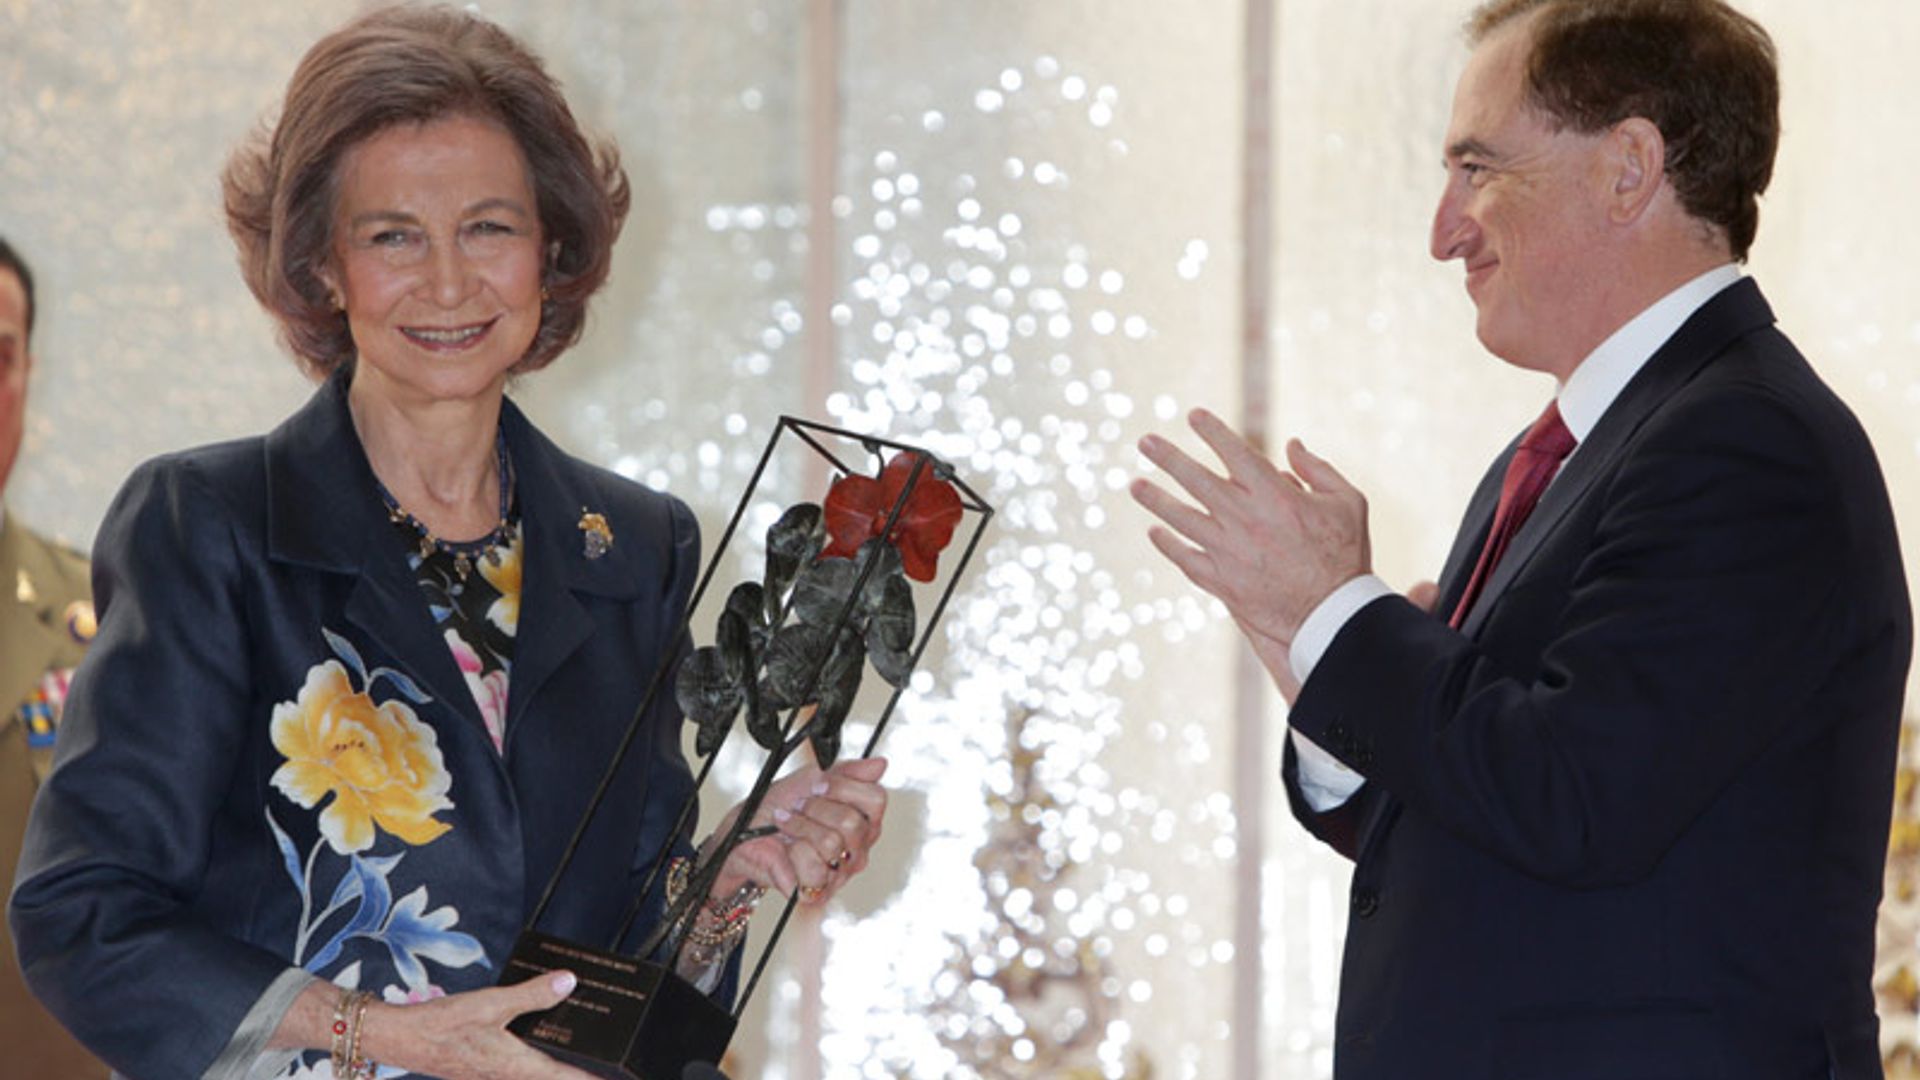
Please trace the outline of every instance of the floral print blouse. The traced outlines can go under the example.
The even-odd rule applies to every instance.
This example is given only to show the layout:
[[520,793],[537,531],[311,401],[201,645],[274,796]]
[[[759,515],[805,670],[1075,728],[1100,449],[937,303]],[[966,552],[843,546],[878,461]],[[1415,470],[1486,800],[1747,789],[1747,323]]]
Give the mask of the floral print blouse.
[[505,543],[488,554],[473,553],[469,572],[461,574],[455,552],[441,547],[423,556],[414,528],[404,521],[394,523],[406,546],[408,562],[426,598],[427,605],[475,699],[496,751],[503,751],[511,662],[520,608],[522,568],[522,535],[516,513],[510,513]]

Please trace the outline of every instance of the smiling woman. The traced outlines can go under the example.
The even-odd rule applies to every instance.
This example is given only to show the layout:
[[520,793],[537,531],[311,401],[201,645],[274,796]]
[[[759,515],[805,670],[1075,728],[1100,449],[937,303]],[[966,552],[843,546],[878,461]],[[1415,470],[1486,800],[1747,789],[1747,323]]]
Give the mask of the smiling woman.
[[[505,399],[508,375],[542,368],[576,340],[629,204],[616,152],[588,141],[539,61],[494,24],[453,9],[400,7],[365,15],[318,42],[295,71],[277,127],[235,153],[224,178],[228,216],[246,278],[305,369],[326,381],[307,406],[266,436],[173,454],[141,467],[122,490],[97,537],[101,633],[67,704],[57,765],[41,794],[12,906],[20,957],[31,986],[84,1042],[123,1073],[150,1078],[427,1075],[451,1078],[581,1076],[516,1040],[504,1023],[561,1001],[575,985],[570,973],[495,988],[506,955],[588,801],[581,779],[606,767],[643,698],[639,678],[683,647],[677,633],[699,560],[697,527],[686,505],[566,455]],[[880,760],[803,769],[777,783],[753,824],[768,834],[731,851],[678,959],[681,974],[717,997],[732,994],[734,947],[765,887],[824,903],[864,866],[885,814]],[[668,695],[654,705],[540,930],[593,942],[615,936],[659,851],[698,855],[675,821],[692,781],[680,748],[680,714]],[[650,940],[665,897],[648,895],[626,943]]]
[[319,275],[345,313],[360,366],[352,395],[357,404],[373,394],[393,405],[498,398],[507,375],[524,357],[540,325],[542,234],[524,158],[512,136],[496,124],[464,115],[389,129],[355,147],[341,158],[332,264]]

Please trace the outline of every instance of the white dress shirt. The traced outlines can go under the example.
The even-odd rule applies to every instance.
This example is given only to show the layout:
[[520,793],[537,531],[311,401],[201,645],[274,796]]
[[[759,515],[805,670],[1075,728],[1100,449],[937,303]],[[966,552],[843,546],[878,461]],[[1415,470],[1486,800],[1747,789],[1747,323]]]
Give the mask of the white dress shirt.
[[[1693,279],[1666,295],[1620,328],[1578,364],[1556,395],[1561,418],[1576,441],[1575,453],[1623,389],[1655,353],[1703,304],[1742,277],[1739,266],[1726,263]],[[1347,581],[1326,598],[1304,620],[1289,651],[1289,664],[1302,687],[1340,630],[1362,608],[1394,591],[1375,575],[1366,574]],[[1304,798],[1316,812],[1325,812],[1342,804],[1364,784],[1365,777],[1292,728],[1289,732],[1299,759],[1298,781]]]

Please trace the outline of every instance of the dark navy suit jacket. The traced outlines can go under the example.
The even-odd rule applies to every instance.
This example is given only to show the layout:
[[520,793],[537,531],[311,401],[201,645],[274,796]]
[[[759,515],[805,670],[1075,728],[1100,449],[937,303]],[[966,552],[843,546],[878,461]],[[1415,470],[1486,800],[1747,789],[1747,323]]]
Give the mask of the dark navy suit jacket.
[[[675,640],[698,566],[698,527],[684,504],[564,455],[507,402],[500,420],[515,468],[524,542],[523,583],[503,753],[495,752],[474,700],[407,564],[346,411],[344,378],[336,377],[272,434],[167,456],[140,467],[119,494],[99,533],[95,565],[101,632],[72,689],[53,772],[34,809],[11,915],[28,981],[59,1018],[120,1071],[145,1080],[198,1077],[230,1039],[264,989],[292,965],[335,979],[352,970],[362,988],[459,991],[492,984],[664,655],[680,647]],[[661,694],[541,929],[604,945],[693,785],[679,745],[680,717],[668,692]],[[324,730],[366,739],[401,783],[418,785],[444,831],[423,842],[391,804],[368,849],[343,852],[325,838],[318,822],[344,791],[305,807],[289,796],[291,760],[317,753],[299,734]],[[414,722],[325,727],[320,690],[341,686],[411,712]],[[579,523],[584,512],[603,513],[614,536],[610,552],[588,559]]]
[[[1289,722],[1369,779],[1350,803],[1323,816],[1302,802],[1290,746],[1285,771],[1296,817],[1356,861],[1336,1035],[1336,1080],[1616,1080],[1880,1077],[1870,977],[1902,697],[1911,654],[1911,612],[1884,481],[1861,428],[1781,334],[1755,284],[1743,280],[1709,301],[1657,352],[1600,420],[1519,533],[1460,632],[1396,597],[1368,604],[1336,637],[1301,692]],[[1474,495],[1441,582],[1440,612],[1455,606],[1489,526],[1510,447]]]

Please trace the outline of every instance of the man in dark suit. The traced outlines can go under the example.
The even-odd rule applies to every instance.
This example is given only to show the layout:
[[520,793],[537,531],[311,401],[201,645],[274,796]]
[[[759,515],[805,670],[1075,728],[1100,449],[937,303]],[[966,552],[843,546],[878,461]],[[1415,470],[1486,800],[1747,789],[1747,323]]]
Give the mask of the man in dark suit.
[[1140,480],[1134,495],[1165,522],[1152,541],[1201,587],[1221,599],[1293,704],[1284,773],[1295,816],[1356,862],[1335,1049],[1336,1078],[1553,1078],[1880,1077],[1870,979],[1899,713],[1912,648],[1911,613],[1884,481],[1860,427],[1779,331],[1756,285],[1741,274],[1778,137],[1774,50],[1762,28],[1716,0],[1496,0],[1476,13],[1444,151],[1448,179],[1432,228],[1434,257],[1463,261],[1482,343],[1502,360],[1555,377],[1555,402],[1492,466],[1470,503],[1438,587],[1399,598],[1371,575],[1363,496],[1294,440],[1284,472],[1204,411],[1192,424],[1227,466],[1223,477],[1154,436],[1141,446],[1200,507]]
[[[0,897],[10,893],[31,801],[51,758],[53,736],[65,698],[67,679],[95,630],[85,557],[26,528],[4,504],[0,504],[0,587],[8,591],[0,597]],[[106,1071],[31,996],[22,979],[10,930],[0,924],[0,1045],[21,1076],[69,1078],[106,1075]],[[4,491],[22,441],[27,389],[32,366],[33,278],[25,262],[5,240],[0,238],[0,494]]]

